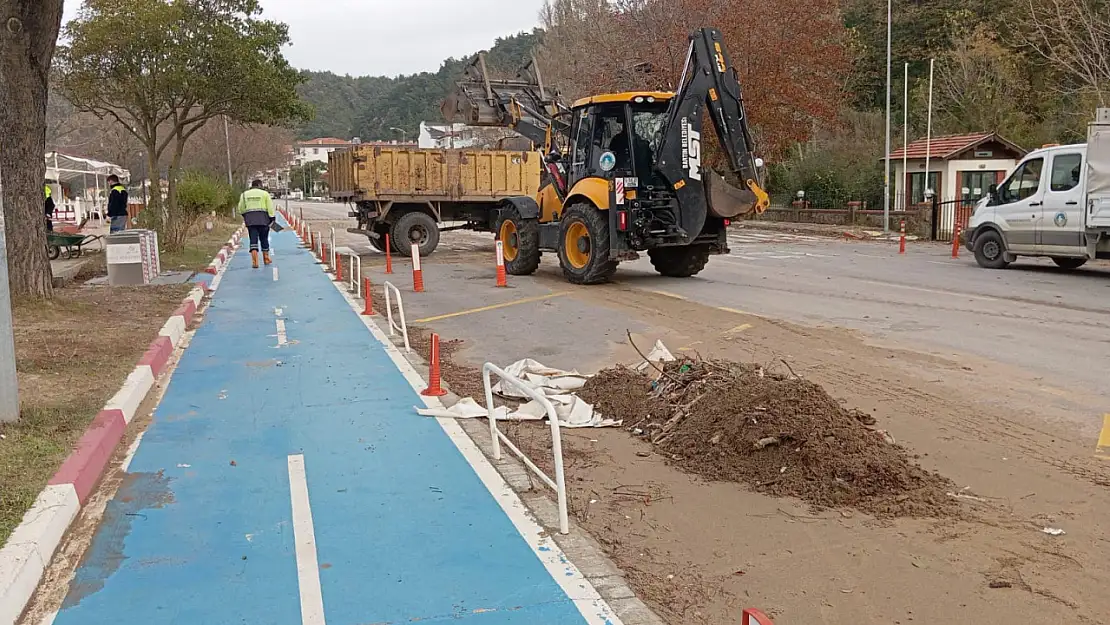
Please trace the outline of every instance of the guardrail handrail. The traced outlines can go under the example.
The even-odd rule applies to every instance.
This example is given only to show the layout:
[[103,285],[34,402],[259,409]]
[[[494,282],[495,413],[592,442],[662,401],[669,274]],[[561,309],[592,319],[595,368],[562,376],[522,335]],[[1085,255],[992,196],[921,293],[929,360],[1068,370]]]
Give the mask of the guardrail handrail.
[[352,260],[349,269],[349,281],[348,290],[355,293],[356,297],[361,297],[361,279],[362,275],[361,268],[361,258],[353,252],[347,254]]
[[[406,352],[411,352],[403,304],[400,291],[391,282],[384,282],[384,293],[388,324],[390,329],[390,335],[394,336],[398,330],[401,332],[403,337]],[[393,310],[390,293],[391,291],[396,294],[398,313],[400,320],[400,325],[394,323]]]
[[[559,518],[560,534],[569,534],[569,523],[560,427],[558,416],[550,400],[539,391],[529,386],[523,381],[509,374],[495,365],[487,362],[483,367],[483,382],[495,462],[501,460],[501,441],[539,478],[556,492]],[[516,388],[532,399],[539,402],[545,409],[551,429],[554,460],[555,478],[549,477],[541,470],[497,428],[497,420],[495,415],[491,382],[491,373],[495,374],[503,381]]]
[[331,243],[329,250],[328,266],[335,270],[338,256],[338,252],[336,250],[336,233],[334,227],[330,227]]

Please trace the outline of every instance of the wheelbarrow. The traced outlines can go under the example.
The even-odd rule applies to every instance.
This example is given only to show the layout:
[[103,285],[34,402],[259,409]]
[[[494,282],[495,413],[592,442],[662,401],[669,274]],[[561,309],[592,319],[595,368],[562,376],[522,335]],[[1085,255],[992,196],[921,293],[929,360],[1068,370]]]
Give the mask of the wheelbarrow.
[[80,257],[83,251],[83,247],[103,238],[100,236],[94,235],[70,234],[49,232],[47,235],[47,249],[49,260],[55,260],[61,257],[68,259]]

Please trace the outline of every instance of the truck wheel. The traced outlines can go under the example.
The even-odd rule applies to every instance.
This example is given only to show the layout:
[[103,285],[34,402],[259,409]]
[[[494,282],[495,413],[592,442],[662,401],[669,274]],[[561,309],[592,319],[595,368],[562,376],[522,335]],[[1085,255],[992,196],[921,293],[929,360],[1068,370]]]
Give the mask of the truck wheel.
[[704,245],[692,245],[677,247],[666,247],[649,250],[648,255],[655,270],[660,274],[668,277],[685,278],[693,276],[703,270],[708,262],[710,254],[709,246]]
[[510,206],[505,208],[497,230],[497,237],[502,243],[506,272],[511,275],[531,275],[538,269],[541,257],[541,252],[539,248],[539,225],[537,219],[523,219],[515,207]]
[[428,256],[435,250],[438,245],[440,237],[440,231],[435,219],[425,213],[417,211],[413,211],[403,214],[393,225],[391,236],[391,244],[397,254],[410,254],[412,243],[418,243],[421,256]]
[[1005,245],[1000,235],[995,230],[987,230],[976,237],[974,245],[974,254],[977,262],[981,267],[991,269],[1004,269],[1010,264],[1005,258]]
[[[381,227],[374,226],[374,231],[378,234],[380,238],[367,237],[370,246],[376,251],[384,253],[385,251],[385,236],[390,230],[388,226],[383,224]],[[392,245],[392,239],[391,242],[391,247],[397,247]]]
[[595,207],[585,204],[575,204],[564,213],[560,222],[559,259],[565,278],[573,284],[596,284],[608,281],[616,271],[618,263],[609,259],[610,246],[610,236],[607,216]]
[[1052,257],[1053,262],[1061,268],[1067,270],[1072,270],[1077,269],[1086,264],[1088,259],[1084,258]]

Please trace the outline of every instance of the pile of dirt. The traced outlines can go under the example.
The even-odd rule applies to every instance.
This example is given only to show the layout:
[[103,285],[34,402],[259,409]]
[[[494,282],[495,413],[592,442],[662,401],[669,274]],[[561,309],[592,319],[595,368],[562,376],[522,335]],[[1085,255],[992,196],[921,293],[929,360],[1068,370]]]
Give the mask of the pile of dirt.
[[741,482],[769,495],[797,497],[819,507],[851,507],[880,516],[943,516],[957,512],[958,504],[948,495],[953,485],[941,476],[921,468],[886,432],[872,428],[875,422],[870,415],[841,407],[822,387],[792,374],[772,373],[759,366],[724,361],[683,359],[643,373],[625,368],[607,369],[589,380],[578,396],[594,404],[606,417],[622,419],[634,434],[645,437],[676,466],[712,480]]

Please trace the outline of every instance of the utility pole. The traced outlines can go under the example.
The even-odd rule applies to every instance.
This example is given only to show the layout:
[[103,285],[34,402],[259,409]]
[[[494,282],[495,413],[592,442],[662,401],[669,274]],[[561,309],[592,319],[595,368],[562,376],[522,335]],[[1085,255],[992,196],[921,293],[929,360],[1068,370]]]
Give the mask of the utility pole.
[[6,239],[2,180],[0,180],[0,423],[13,423],[19,420],[19,402],[15,355],[14,336],[6,245]]
[[892,0],[887,0],[887,43],[886,88],[885,150],[884,193],[884,233],[890,233],[890,209],[891,191],[890,187],[891,169],[891,89],[892,73],[891,69],[892,57]]
[[225,134],[225,140],[227,161],[228,181],[230,186],[234,187],[234,182],[232,168],[232,164],[230,140],[228,118],[224,114],[223,119]]

